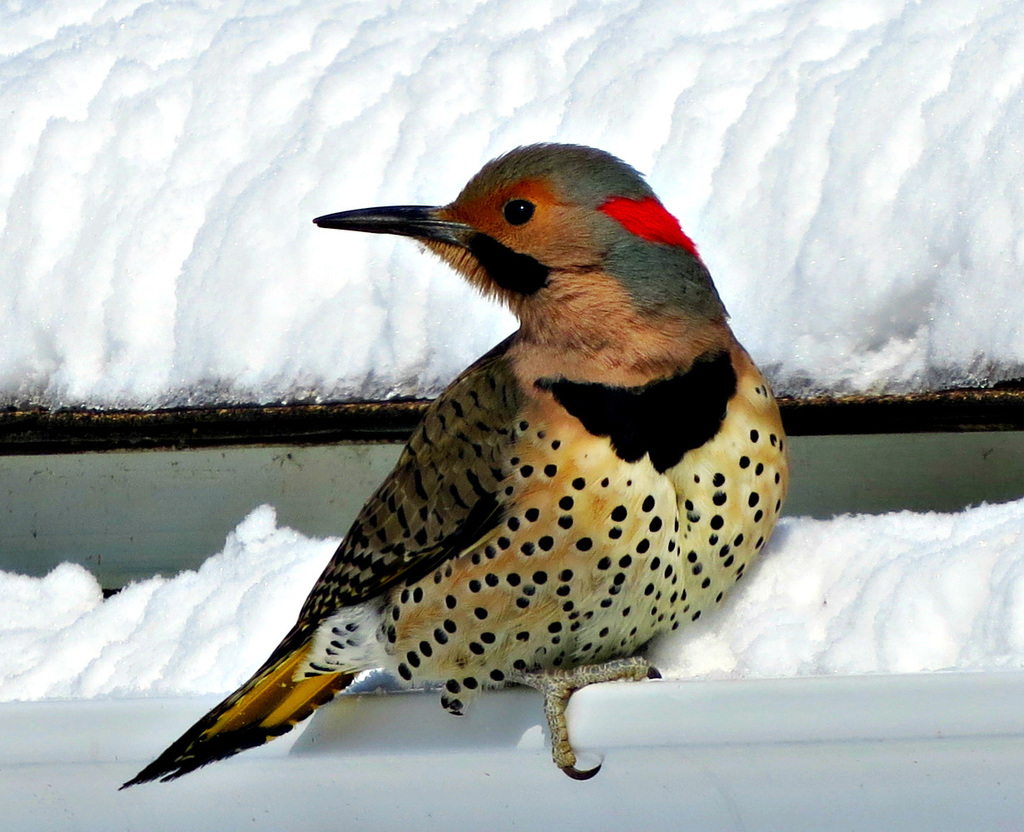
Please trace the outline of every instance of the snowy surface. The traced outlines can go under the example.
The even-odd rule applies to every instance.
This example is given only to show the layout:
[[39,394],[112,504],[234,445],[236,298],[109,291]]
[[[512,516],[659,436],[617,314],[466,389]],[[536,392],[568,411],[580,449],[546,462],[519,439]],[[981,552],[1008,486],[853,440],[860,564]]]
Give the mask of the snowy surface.
[[[784,519],[760,563],[747,574],[724,609],[658,645],[653,657],[667,678],[742,678],[1024,668],[1024,499],[1011,503],[978,507],[956,514],[911,514],[843,516],[832,520]],[[97,581],[84,568],[66,563],[41,579],[0,572],[0,700],[191,695],[229,691],[249,675],[289,629],[306,594],[338,543],[336,539],[312,540],[277,525],[274,511],[265,505],[254,511],[228,538],[223,552],[207,560],[199,571],[134,583],[104,602]]]
[[586,755],[599,751],[605,765],[595,780],[581,783],[562,776],[552,765],[539,730],[541,703],[536,693],[520,690],[491,694],[458,720],[441,711],[433,694],[349,697],[320,710],[296,742],[293,734],[178,780],[117,791],[117,786],[217,700],[206,698],[9,703],[0,708],[0,796],[7,828],[50,832],[275,830],[402,829],[410,823],[423,830],[664,830],[682,827],[691,832],[791,832],[795,830],[935,832],[1019,829],[1024,812],[1024,725],[1019,706],[1024,690],[1024,672],[708,682],[611,684],[583,689],[569,704],[570,731]]
[[512,328],[512,321],[407,242],[316,230],[309,219],[326,212],[365,205],[449,201],[483,161],[520,144],[557,139],[603,147],[640,168],[701,248],[744,341],[783,392],[903,390],[994,381],[1024,374],[1024,175],[1020,139],[1024,131],[1024,5],[1018,2],[796,0],[586,3],[509,1],[432,3],[233,0],[221,3],[71,0],[0,4],[0,404],[139,406],[230,401],[312,400],[433,392]]

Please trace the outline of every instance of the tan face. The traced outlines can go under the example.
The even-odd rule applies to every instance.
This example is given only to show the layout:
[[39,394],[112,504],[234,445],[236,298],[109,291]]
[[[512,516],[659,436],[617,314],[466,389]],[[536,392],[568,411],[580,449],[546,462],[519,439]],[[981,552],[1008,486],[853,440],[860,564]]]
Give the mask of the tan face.
[[[547,182],[536,179],[524,179],[466,199],[461,198],[439,210],[440,218],[464,223],[490,236],[512,250],[532,257],[553,271],[597,268],[605,252],[598,251],[594,235],[586,220],[587,215],[593,213],[559,198]],[[525,221],[519,221],[528,210],[511,204],[519,202],[526,203],[534,209]]]

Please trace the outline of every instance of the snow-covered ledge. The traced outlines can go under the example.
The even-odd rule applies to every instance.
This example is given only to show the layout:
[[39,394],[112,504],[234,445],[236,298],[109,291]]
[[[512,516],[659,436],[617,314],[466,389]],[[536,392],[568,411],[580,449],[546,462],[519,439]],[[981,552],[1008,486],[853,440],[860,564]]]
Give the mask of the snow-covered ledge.
[[540,696],[520,689],[488,693],[461,719],[443,713],[433,692],[346,696],[321,710],[297,740],[285,739],[174,781],[117,791],[117,786],[207,707],[215,698],[10,703],[0,708],[0,796],[7,828],[65,830],[397,829],[631,829],[742,830],[851,829],[948,830],[1017,828],[1024,814],[1024,671],[844,677],[603,684],[574,696],[569,710],[571,736],[591,762],[603,757],[603,771],[585,784],[567,779],[551,764],[542,733]]

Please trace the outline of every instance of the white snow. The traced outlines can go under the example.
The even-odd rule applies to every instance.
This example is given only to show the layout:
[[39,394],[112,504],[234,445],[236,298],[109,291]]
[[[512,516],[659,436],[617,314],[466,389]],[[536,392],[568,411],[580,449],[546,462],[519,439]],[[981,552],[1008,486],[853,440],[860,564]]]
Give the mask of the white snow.
[[185,571],[170,579],[158,576],[130,585],[104,602],[101,589],[91,572],[76,564],[63,563],[41,579],[0,572],[0,700],[182,694],[195,694],[232,688],[259,665],[295,621],[301,603],[338,545],[338,539],[311,540],[287,528],[277,528],[275,510],[266,506],[254,510],[228,537],[222,552],[206,560],[198,571]]
[[656,654],[667,675],[682,678],[771,677],[962,670],[994,670],[1024,667],[1024,499],[1014,502],[970,508],[958,513],[916,513],[904,511],[880,515],[845,515],[826,520],[783,518],[763,560],[749,576],[749,584],[697,631],[666,644]]
[[[1024,668],[1024,499],[1015,502],[972,508],[956,514],[911,514],[843,516],[830,520],[784,519],[759,564],[747,574],[723,610],[661,642],[653,656],[666,678],[742,678]],[[191,695],[229,691],[256,669],[291,626],[306,594],[338,544],[337,539],[314,540],[277,525],[273,509],[265,505],[251,513],[228,538],[223,552],[207,560],[199,570],[134,583],[104,602],[97,581],[84,568],[65,563],[41,579],[0,572],[0,700]]]
[[270,402],[433,392],[512,328],[513,321],[407,242],[322,231],[309,222],[320,213],[375,204],[446,202],[484,160],[522,143],[557,140],[602,146],[640,168],[703,250],[742,339],[784,393],[888,391],[995,382],[1024,374],[1024,163],[1024,6],[1018,2],[796,0],[584,3],[501,0],[431,4],[331,1],[69,0],[0,4],[0,404],[142,406],[239,401]]

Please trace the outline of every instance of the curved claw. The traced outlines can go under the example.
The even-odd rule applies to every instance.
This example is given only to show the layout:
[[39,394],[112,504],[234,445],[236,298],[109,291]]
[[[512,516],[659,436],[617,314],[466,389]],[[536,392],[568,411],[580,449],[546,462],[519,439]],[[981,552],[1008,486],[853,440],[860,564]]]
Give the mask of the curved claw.
[[600,763],[593,768],[586,770],[580,770],[571,765],[560,767],[563,772],[571,778],[578,781],[582,781],[590,779],[596,775],[601,770],[603,763]]
[[645,678],[661,678],[661,674],[642,657],[635,656],[624,659],[617,659],[594,665],[581,665],[568,669],[551,669],[529,672],[518,672],[509,676],[509,681],[528,685],[540,691],[544,697],[544,710],[551,740],[551,750],[553,761],[566,775],[575,780],[586,780],[595,776],[601,769],[601,763],[592,769],[582,770],[575,767],[577,760],[569,738],[566,716],[566,708],[570,697],[577,690],[590,684],[621,680],[639,681]]

